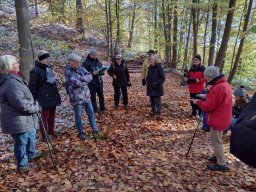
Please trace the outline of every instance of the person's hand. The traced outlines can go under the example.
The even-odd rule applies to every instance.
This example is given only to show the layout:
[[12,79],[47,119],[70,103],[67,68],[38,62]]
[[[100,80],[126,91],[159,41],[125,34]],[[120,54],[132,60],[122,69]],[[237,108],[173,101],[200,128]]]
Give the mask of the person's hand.
[[188,78],[186,77],[184,77],[184,81],[188,81]]
[[190,78],[188,80],[189,83],[196,83],[196,79]]
[[191,99],[190,100],[190,101],[194,102],[192,103],[196,105],[198,101],[198,99]]
[[112,76],[114,77],[112,78],[117,79],[117,76],[115,75]]
[[98,75],[100,73],[98,71],[94,71],[93,74],[94,75]]
[[196,83],[199,83],[201,81],[198,79],[196,79]]
[[196,96],[202,99],[205,99],[206,98],[206,94],[197,94]]
[[131,86],[131,82],[128,82],[127,85],[129,88]]
[[142,85],[145,86],[146,84],[146,80],[144,79],[142,79]]

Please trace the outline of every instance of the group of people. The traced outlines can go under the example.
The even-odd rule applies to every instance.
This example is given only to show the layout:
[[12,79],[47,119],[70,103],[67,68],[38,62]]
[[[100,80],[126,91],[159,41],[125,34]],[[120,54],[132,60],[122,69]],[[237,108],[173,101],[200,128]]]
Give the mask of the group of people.
[[[57,86],[58,77],[50,64],[50,53],[41,49],[38,53],[34,68],[30,72],[30,76],[28,84],[24,81],[19,72],[19,62],[14,56],[8,55],[4,55],[0,57],[0,102],[1,110],[0,112],[2,133],[11,134],[14,141],[14,153],[17,163],[17,169],[20,171],[26,171],[30,169],[28,162],[31,160],[40,158],[42,154],[40,152],[36,152],[34,144],[38,119],[36,118],[41,114],[42,120],[39,125],[42,141],[46,140],[44,132],[43,122],[50,138],[53,139],[56,137],[54,130],[54,124],[56,108],[61,102],[61,98]],[[121,49],[117,47],[114,55],[111,59],[110,67],[103,66],[97,56],[97,51],[95,47],[91,47],[85,60],[81,65],[82,57],[75,53],[71,53],[67,58],[68,62],[65,68],[65,87],[74,111],[76,128],[78,133],[78,137],[82,140],[86,140],[86,135],[83,129],[82,120],[82,112],[84,108],[89,120],[92,131],[93,137],[96,141],[99,139],[99,129],[96,123],[95,118],[99,112],[105,113],[107,109],[105,105],[102,76],[108,73],[113,79],[112,84],[114,88],[114,107],[117,111],[121,96],[123,100],[124,109],[128,111],[128,92],[127,87],[131,86],[131,80],[127,66],[123,58]],[[231,124],[232,112],[232,90],[224,75],[220,75],[218,67],[212,66],[205,68],[201,61],[200,55],[196,55],[193,59],[193,63],[190,69],[186,73],[184,79],[189,88],[192,111],[191,116],[203,115],[205,118],[205,124],[209,127],[211,142],[214,149],[214,155],[209,159],[214,163],[208,167],[210,170],[225,171],[227,170],[226,162],[223,149],[222,140],[223,131],[233,126],[235,120],[248,101],[243,86],[235,90],[236,101],[233,112],[234,116]],[[162,65],[158,60],[157,56],[154,50],[147,51],[147,57],[142,66],[142,85],[147,87],[147,96],[149,96],[151,107],[151,115],[155,116],[157,120],[161,119],[161,98],[164,94],[163,84],[165,80],[165,73]],[[99,99],[99,107],[98,109],[96,95]]]
[[[39,128],[42,141],[46,142],[48,138],[43,131],[45,129],[50,139],[57,138],[54,129],[54,124],[56,113],[56,107],[61,104],[61,99],[57,85],[58,77],[50,64],[50,53],[44,50],[40,50],[37,55],[37,59],[33,68],[30,72],[29,83],[25,82],[22,77],[19,70],[19,63],[16,57],[9,55],[4,55],[0,57],[0,100],[1,112],[0,110],[2,132],[11,135],[14,141],[14,153],[17,163],[17,169],[20,171],[26,171],[30,169],[29,164],[29,160],[37,159],[41,157],[42,153],[35,150],[34,140],[35,140],[38,117],[40,117]],[[106,112],[103,88],[103,81],[102,76],[107,72],[111,76],[113,80],[112,84],[114,88],[114,107],[117,111],[121,97],[123,100],[124,109],[128,111],[128,92],[127,87],[131,86],[131,82],[128,68],[122,56],[122,50],[118,46],[115,50],[109,67],[103,65],[97,57],[97,51],[95,47],[91,47],[86,58],[82,64],[80,64],[82,59],[78,54],[72,53],[67,57],[68,62],[65,68],[65,87],[74,111],[76,128],[78,133],[78,137],[82,140],[86,140],[86,135],[83,129],[82,120],[82,112],[84,108],[88,118],[92,131],[93,138],[97,141],[99,138],[99,129],[96,123],[95,117],[100,112]],[[149,64],[143,81],[143,85],[147,85],[147,93],[150,98],[152,108],[152,112],[158,118],[160,118],[161,112],[161,100],[160,98],[163,94],[163,83],[165,79],[164,71],[162,65],[158,63],[157,57],[149,53],[147,61]],[[98,109],[96,95],[99,99],[99,107]]]

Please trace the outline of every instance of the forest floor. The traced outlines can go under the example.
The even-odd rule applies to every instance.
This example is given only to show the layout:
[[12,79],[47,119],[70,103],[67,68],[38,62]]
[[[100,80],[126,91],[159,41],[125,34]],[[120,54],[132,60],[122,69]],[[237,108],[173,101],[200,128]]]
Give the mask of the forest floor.
[[[61,94],[63,102],[58,109],[56,121],[56,131],[58,135],[58,139],[54,141],[54,158],[57,165],[57,171],[53,168],[50,157],[46,156],[33,163],[36,167],[26,174],[20,174],[16,172],[13,154],[13,146],[12,139],[8,136],[0,134],[0,156],[2,160],[0,164],[0,191],[9,191],[13,188],[23,191],[31,192],[42,191],[66,192],[73,191],[110,191],[114,192],[129,191],[141,191],[150,192],[167,191],[171,192],[180,191],[242,191],[256,191],[255,180],[256,171],[242,163],[229,153],[229,135],[224,136],[224,143],[225,155],[228,163],[229,171],[225,173],[219,172],[212,172],[207,170],[208,158],[212,153],[209,137],[209,133],[202,131],[200,126],[188,158],[186,154],[198,120],[189,118],[190,110],[188,92],[186,88],[179,85],[180,79],[172,74],[166,74],[165,95],[162,99],[163,107],[161,121],[157,121],[149,115],[150,109],[145,87],[141,86],[140,74],[131,74],[132,85],[129,89],[129,110],[125,111],[121,106],[118,110],[113,110],[113,89],[110,76],[105,76],[104,88],[106,104],[108,112],[97,116],[97,122],[103,138],[97,143],[90,139],[83,142],[78,139],[74,123],[74,114],[66,94],[62,87]],[[37,150],[47,151],[47,145],[37,139],[36,146]],[[84,116],[85,128],[89,136],[91,132],[86,116]]]

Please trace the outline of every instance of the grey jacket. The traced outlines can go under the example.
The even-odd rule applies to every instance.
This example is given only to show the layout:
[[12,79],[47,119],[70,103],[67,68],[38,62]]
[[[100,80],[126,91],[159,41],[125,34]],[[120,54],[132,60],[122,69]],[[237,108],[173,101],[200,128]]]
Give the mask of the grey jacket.
[[13,74],[9,74],[0,76],[0,126],[3,133],[8,134],[16,134],[26,132],[37,126],[37,122],[36,113],[39,112],[39,105],[34,104],[34,100],[32,95],[28,88],[26,83],[24,82],[22,78]]

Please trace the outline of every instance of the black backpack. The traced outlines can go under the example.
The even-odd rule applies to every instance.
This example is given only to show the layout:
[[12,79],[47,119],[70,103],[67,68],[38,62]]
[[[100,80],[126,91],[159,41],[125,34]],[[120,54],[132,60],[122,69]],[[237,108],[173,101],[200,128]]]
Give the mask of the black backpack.
[[236,157],[245,163],[251,166],[256,168],[256,92],[250,101],[240,115],[237,122],[232,130],[230,142],[230,152]]

